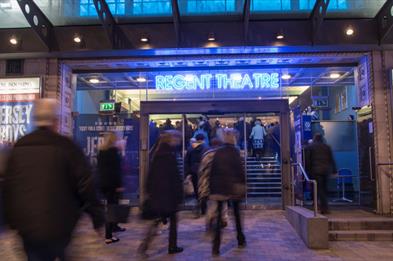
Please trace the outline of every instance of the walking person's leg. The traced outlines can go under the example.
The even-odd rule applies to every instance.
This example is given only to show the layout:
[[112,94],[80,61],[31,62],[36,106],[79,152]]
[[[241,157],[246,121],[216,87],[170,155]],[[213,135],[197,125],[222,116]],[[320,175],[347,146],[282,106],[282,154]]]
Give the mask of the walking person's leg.
[[328,207],[327,188],[327,179],[328,175],[316,175],[317,184],[318,192],[317,190],[318,196],[318,198],[320,206],[320,210],[322,214],[324,214],[328,213]]
[[223,201],[217,201],[217,218],[216,216],[217,221],[215,229],[215,235],[213,241],[213,247],[212,251],[213,255],[219,255],[220,246],[221,240],[221,227],[222,215]]
[[238,201],[232,201],[236,226],[237,234],[238,246],[241,247],[245,247],[246,245],[246,241],[244,233],[243,233],[241,216],[240,211],[240,202]]
[[171,254],[179,253],[183,251],[183,248],[177,246],[177,215],[175,211],[169,218],[170,222],[169,227],[169,240],[168,253]]
[[161,221],[161,219],[157,219],[153,221],[148,227],[145,238],[142,241],[138,249],[139,254],[146,255],[146,252],[148,249],[157,232],[157,229]]
[[[105,243],[108,244],[114,243],[119,241],[119,239],[115,237],[113,237],[114,228],[115,228],[117,224],[112,222],[107,222],[105,225]],[[107,208],[111,205],[117,204],[118,203],[118,199],[116,193],[117,192],[112,191],[111,192],[107,192],[105,195],[107,202]]]

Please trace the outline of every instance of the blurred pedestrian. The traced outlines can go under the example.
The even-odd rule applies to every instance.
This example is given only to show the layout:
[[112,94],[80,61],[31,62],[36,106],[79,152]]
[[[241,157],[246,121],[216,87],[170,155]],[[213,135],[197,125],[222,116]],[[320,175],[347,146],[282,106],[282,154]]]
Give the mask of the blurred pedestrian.
[[[198,134],[195,138],[195,142],[191,144],[191,146],[187,152],[185,157],[184,164],[184,170],[185,176],[191,175],[191,179],[193,184],[194,192],[197,201],[198,203],[198,170],[202,159],[202,155],[205,153],[208,148],[204,142],[204,138],[205,138],[202,134]],[[196,212],[198,217],[200,214],[204,215],[206,211],[206,206],[204,203],[203,205],[197,204]]]
[[83,210],[90,215],[95,229],[101,228],[105,222],[102,209],[97,198],[90,167],[81,149],[76,146],[71,140],[57,133],[59,119],[60,115],[56,100],[50,99],[42,99],[36,101],[34,106],[33,117],[37,129],[31,133],[18,140],[11,152],[8,160],[5,177],[4,192],[4,199],[6,220],[12,229],[17,230],[22,239],[25,252],[29,261],[54,260],[58,258],[64,260],[65,250],[70,241],[72,232]]
[[[217,201],[208,201],[210,193],[210,182],[211,168],[215,153],[222,144],[221,140],[217,138],[213,138],[211,141],[211,147],[203,155],[199,169],[199,180],[198,185],[199,201],[204,203],[200,204],[206,206],[207,210],[206,221],[206,231],[209,232],[213,229],[213,223],[217,216]],[[227,226],[228,222],[228,208],[227,203],[224,203],[223,210],[222,223],[221,221],[222,227]]]
[[167,118],[163,126],[163,131],[172,130],[174,129],[174,125],[173,127],[171,119],[168,118],[168,120]]
[[224,202],[231,201],[233,207],[236,225],[238,245],[241,248],[246,246],[246,240],[242,228],[240,212],[240,201],[245,198],[246,188],[246,181],[245,174],[240,152],[236,147],[236,131],[232,129],[225,129],[222,136],[223,145],[215,152],[212,164],[210,178],[210,194],[209,199],[217,201],[217,221],[215,234],[213,242],[213,247],[212,251],[213,255],[219,255],[219,251],[221,242],[222,212]]
[[[112,205],[117,205],[119,200],[122,190],[123,192],[122,184],[121,161],[122,161],[119,149],[117,147],[117,142],[118,140],[116,134],[112,132],[104,134],[104,141],[99,151],[98,156],[98,168],[99,180],[101,192],[106,200],[107,206]],[[125,231],[125,229],[112,222],[107,222],[105,229],[105,243],[108,244],[114,243],[119,241],[118,237],[113,237],[113,232],[121,232]]]
[[207,130],[206,132],[205,123],[206,125],[205,121],[200,121],[198,124],[198,129],[194,131],[193,138],[197,138],[195,137],[200,134],[203,135],[205,144],[208,145],[209,145],[209,138]]
[[144,205],[148,207],[150,214],[154,216],[154,220],[149,228],[145,238],[137,251],[142,255],[146,255],[146,252],[157,231],[158,226],[161,222],[166,223],[168,217],[170,222],[169,231],[169,238],[168,253],[171,254],[182,252],[183,248],[177,246],[177,213],[179,205],[183,200],[183,185],[179,170],[177,166],[176,151],[176,147],[181,143],[181,134],[176,131],[168,131],[161,134],[157,148],[153,153],[146,185],[147,200]]
[[305,148],[305,165],[307,173],[309,173],[312,178],[316,179],[317,183],[318,191],[318,199],[320,203],[321,213],[324,214],[329,214],[328,197],[328,183],[329,177],[332,173],[335,175],[337,174],[337,170],[335,161],[330,146],[324,143],[322,134],[316,133],[313,138],[313,142]]

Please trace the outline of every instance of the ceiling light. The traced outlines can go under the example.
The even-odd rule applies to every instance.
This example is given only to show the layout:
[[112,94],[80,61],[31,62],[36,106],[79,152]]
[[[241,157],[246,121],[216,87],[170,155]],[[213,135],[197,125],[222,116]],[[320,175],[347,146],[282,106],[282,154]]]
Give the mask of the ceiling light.
[[329,77],[332,79],[337,79],[341,77],[342,76],[338,73],[331,73]]
[[100,80],[96,78],[93,78],[89,79],[89,82],[93,84],[96,84],[100,82]]
[[210,41],[211,42],[216,40],[215,35],[214,37],[214,33],[209,33],[208,37],[208,41]]
[[352,27],[348,27],[346,30],[346,35],[348,36],[352,36],[354,33],[354,29]]
[[280,77],[284,80],[288,80],[291,79],[291,75],[289,74],[284,74]]
[[145,36],[142,36],[140,39],[141,42],[145,43],[149,42],[149,38]]
[[235,74],[231,74],[230,78],[233,80],[238,81],[242,80],[242,75],[239,73],[233,73]]
[[142,83],[147,81],[147,79],[143,77],[139,77],[135,80],[138,82]]
[[18,43],[18,41],[16,37],[11,37],[10,40],[9,40],[12,45],[17,45]]
[[76,43],[81,43],[82,40],[80,36],[74,36],[73,41]]
[[258,99],[259,100],[261,100],[263,98],[259,96]]
[[278,33],[276,37],[277,40],[281,40],[285,38],[284,34],[282,33]]

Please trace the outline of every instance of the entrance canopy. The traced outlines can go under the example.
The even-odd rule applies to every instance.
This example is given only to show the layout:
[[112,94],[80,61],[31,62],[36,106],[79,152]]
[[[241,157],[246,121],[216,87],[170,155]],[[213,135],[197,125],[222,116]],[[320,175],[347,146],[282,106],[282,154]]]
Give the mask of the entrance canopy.
[[232,46],[271,46],[269,47],[323,45],[336,46],[330,50],[338,50],[337,46],[353,45],[357,48],[377,48],[381,44],[393,44],[393,37],[391,33],[393,22],[391,9],[393,2],[385,0],[223,0],[63,0],[56,1],[45,0],[0,0],[0,39],[7,44],[0,45],[0,52],[4,53],[45,52],[50,51],[64,57],[72,55],[65,52],[84,51],[71,54],[81,56],[87,55],[101,56],[91,51],[117,49],[130,50],[139,50],[146,54],[148,50],[154,50],[168,48],[199,48],[203,47],[216,48]]

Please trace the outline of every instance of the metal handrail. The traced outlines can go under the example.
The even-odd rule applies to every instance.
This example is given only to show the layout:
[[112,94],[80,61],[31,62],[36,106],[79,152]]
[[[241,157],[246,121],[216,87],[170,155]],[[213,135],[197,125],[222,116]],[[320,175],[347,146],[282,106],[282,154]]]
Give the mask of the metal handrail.
[[[299,167],[300,171],[301,169],[301,174],[302,174],[306,181],[313,184],[313,204],[314,216],[316,217],[318,214],[318,200],[317,196],[318,194],[317,181],[313,179],[310,179],[303,167],[302,164],[298,163],[293,163],[291,164],[293,167],[295,166]],[[294,171],[292,171],[292,178],[291,176],[292,182],[292,195],[293,205],[295,205],[295,188]]]
[[378,166],[392,166],[393,164],[393,163],[389,162],[390,163],[377,163]]

